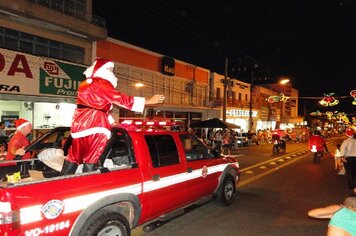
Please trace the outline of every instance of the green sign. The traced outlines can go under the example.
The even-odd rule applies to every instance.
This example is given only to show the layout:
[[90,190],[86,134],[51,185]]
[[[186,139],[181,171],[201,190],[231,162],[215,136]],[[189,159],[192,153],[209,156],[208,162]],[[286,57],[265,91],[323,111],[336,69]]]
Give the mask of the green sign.
[[61,96],[68,96],[72,97],[77,95],[77,90],[80,84],[85,78],[83,73],[86,68],[81,66],[51,60],[47,60],[43,59],[41,62],[40,73],[40,94],[47,94]]

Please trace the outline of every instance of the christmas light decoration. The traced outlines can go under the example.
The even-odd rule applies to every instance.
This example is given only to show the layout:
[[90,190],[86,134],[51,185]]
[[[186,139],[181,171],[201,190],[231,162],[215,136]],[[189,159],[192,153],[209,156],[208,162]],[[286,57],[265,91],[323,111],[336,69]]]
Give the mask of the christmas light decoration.
[[354,105],[356,105],[356,90],[352,90],[350,93],[350,94],[354,99],[352,103]]
[[324,94],[324,96],[322,100],[318,102],[322,105],[325,106],[334,106],[338,104],[339,103],[339,99],[338,101],[334,96],[333,98],[334,93],[330,93],[328,94]]
[[324,114],[318,110],[314,112],[312,112],[311,111],[310,116],[321,116]]
[[277,95],[271,96],[270,96],[265,100],[268,101],[270,103],[275,103],[280,101],[285,102],[291,97],[289,97],[285,96],[282,92],[280,95],[276,96]]

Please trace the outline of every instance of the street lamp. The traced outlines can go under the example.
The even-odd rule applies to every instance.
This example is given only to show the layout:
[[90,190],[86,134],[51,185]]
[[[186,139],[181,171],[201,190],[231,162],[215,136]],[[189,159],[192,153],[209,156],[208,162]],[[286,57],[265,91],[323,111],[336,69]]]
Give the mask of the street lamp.
[[253,124],[252,110],[253,106],[252,99],[252,95],[254,83],[254,70],[259,66],[256,64],[254,64],[251,74],[250,92],[249,105],[249,130],[252,130]]
[[144,84],[142,83],[136,83],[135,86],[137,89],[140,89],[140,95],[142,98],[143,94],[142,89],[144,86]]
[[[290,82],[290,79],[285,77],[282,77],[278,82],[271,87],[270,86],[270,90],[272,90],[276,87],[280,85],[283,85],[283,95],[285,90],[285,88],[284,84],[285,85]],[[272,104],[273,103],[269,104],[268,119],[269,122],[271,117]],[[283,117],[284,113],[284,105],[286,104],[282,104],[282,114],[281,114]],[[282,91],[277,91],[280,92]]]

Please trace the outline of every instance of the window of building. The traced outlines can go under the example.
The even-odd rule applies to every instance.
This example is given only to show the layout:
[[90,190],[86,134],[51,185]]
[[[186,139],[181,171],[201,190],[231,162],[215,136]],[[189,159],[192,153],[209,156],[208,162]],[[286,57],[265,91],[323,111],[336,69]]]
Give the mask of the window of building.
[[245,94],[245,101],[248,101],[248,96],[249,95]]
[[74,62],[79,63],[84,63],[84,49],[79,47],[67,44],[52,40],[29,34],[2,27],[0,27],[0,47],[5,48],[12,50],[31,54],[35,55],[42,56]]
[[170,135],[146,135],[145,138],[147,146],[148,146],[152,162],[153,167],[161,167],[170,165],[179,164],[179,160],[178,151],[176,145],[172,136]]
[[238,96],[238,100],[241,101],[242,101],[242,93],[239,93]]
[[216,100],[221,100],[221,96],[220,95],[221,90],[222,89],[218,88],[216,90]]

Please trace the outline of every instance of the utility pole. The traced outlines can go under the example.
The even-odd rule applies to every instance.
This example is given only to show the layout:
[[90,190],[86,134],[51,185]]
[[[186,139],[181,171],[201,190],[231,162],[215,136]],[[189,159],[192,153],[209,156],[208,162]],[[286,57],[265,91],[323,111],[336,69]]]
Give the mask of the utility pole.
[[227,75],[228,69],[228,58],[226,55],[225,62],[225,70],[223,82],[223,94],[224,92],[223,97],[223,121],[226,122],[226,118],[227,102],[227,87],[229,82],[228,79]]

